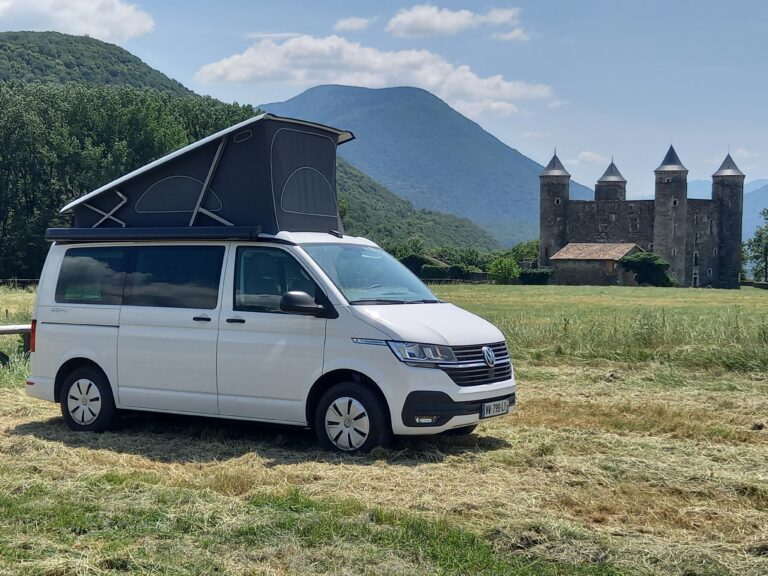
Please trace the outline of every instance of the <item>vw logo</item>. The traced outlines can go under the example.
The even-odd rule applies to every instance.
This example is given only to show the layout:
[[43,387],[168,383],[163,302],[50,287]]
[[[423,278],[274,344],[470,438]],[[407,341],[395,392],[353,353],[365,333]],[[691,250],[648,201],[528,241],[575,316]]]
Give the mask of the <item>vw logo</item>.
[[487,346],[483,346],[482,351],[485,362],[488,367],[493,367],[496,361],[495,354],[493,349]]

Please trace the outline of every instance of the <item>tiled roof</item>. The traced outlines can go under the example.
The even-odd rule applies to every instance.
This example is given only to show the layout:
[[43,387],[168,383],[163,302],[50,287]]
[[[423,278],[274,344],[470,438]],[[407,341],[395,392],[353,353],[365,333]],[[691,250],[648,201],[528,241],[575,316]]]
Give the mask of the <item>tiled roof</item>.
[[570,243],[549,258],[552,260],[612,260],[617,261],[636,248],[642,250],[636,244],[630,243]]

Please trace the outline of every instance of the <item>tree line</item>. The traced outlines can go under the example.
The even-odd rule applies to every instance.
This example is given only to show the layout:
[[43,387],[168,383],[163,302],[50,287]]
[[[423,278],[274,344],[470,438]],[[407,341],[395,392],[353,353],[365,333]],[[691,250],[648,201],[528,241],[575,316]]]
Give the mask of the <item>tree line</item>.
[[47,248],[44,233],[47,227],[69,225],[68,218],[57,213],[64,204],[171,151],[254,115],[257,111],[252,106],[224,103],[211,98],[195,96],[176,96],[158,91],[121,87],[94,87],[75,84],[30,84],[19,82],[0,83],[0,180],[0,277],[35,278],[40,272]]

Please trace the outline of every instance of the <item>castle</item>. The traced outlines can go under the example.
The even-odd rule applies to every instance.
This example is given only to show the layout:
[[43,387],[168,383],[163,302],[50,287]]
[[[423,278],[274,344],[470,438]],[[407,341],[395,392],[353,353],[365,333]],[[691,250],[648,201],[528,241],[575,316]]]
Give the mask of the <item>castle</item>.
[[546,267],[552,265],[550,258],[570,243],[635,243],[645,251],[657,253],[670,263],[669,275],[679,286],[725,288],[738,288],[740,280],[744,174],[738,168],[729,153],[712,179],[712,200],[687,198],[687,170],[682,164],[674,148],[670,147],[660,166],[655,171],[655,198],[651,200],[626,200],[626,182],[613,161],[596,184],[594,201],[570,200],[569,195],[570,175],[555,154],[540,176],[540,243],[539,264]]

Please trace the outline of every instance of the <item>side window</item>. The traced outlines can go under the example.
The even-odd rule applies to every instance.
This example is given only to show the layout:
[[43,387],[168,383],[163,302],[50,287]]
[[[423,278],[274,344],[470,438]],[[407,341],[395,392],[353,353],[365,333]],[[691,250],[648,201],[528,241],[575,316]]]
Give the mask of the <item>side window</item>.
[[125,305],[181,308],[216,309],[224,252],[224,246],[147,246],[133,248],[133,262],[127,281],[124,301]]
[[319,293],[316,284],[298,262],[287,252],[275,248],[241,247],[237,249],[235,277],[234,310],[260,312],[280,312],[280,303],[282,295],[289,291],[304,291],[316,298]]
[[72,248],[66,251],[60,271],[55,294],[55,301],[59,303],[69,303],[111,305],[120,305],[122,301],[126,266],[126,249],[122,247],[106,247],[102,248]]

